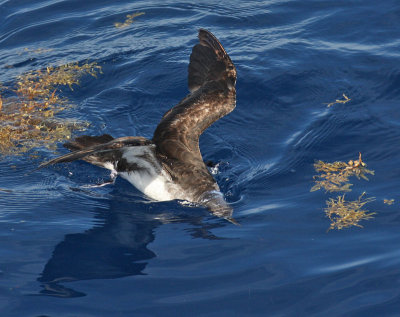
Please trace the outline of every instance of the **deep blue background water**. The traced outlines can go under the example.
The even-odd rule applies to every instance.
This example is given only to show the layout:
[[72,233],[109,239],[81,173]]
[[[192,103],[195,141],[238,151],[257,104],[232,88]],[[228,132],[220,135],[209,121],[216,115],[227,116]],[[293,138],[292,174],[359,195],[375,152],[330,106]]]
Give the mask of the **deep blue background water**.
[[[162,114],[187,94],[187,64],[199,27],[210,29],[225,46],[238,70],[236,110],[209,128],[200,139],[203,158],[220,163],[216,178],[242,226],[236,226],[211,216],[202,208],[186,207],[176,202],[150,202],[124,180],[119,179],[114,186],[84,190],[82,186],[107,178],[107,171],[79,162],[49,168],[25,175],[44,160],[54,157],[57,153],[38,148],[39,157],[33,160],[29,155],[4,157],[0,161],[0,188],[11,190],[0,194],[0,316],[364,316],[398,316],[400,309],[400,217],[399,213],[400,143],[400,4],[397,0],[371,1],[203,1],[197,4],[181,1],[0,1],[0,82],[10,84],[18,74],[33,69],[75,61],[95,61],[103,67],[103,74],[97,79],[86,77],[78,89],[64,92],[77,107],[62,115],[91,122],[88,134],[140,135],[150,138]],[[360,223],[365,227],[326,232],[330,223],[323,211],[327,198],[337,196],[319,191],[311,193],[314,160],[334,161],[356,159],[359,151],[375,174],[369,182],[356,180],[348,199],[355,199],[364,191],[377,200],[365,206],[376,214],[374,219]],[[144,12],[129,28],[117,29],[112,25],[134,12]],[[341,97],[343,92],[353,100],[328,108],[325,104]],[[52,49],[45,53],[23,51],[29,49]],[[382,203],[384,198],[396,200],[391,206]],[[60,143],[58,153],[66,153]]]

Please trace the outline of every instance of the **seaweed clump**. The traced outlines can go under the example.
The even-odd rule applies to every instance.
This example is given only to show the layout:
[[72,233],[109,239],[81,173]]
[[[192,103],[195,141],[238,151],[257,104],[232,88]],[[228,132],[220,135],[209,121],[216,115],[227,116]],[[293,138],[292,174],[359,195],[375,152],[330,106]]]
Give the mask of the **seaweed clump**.
[[365,199],[362,197],[366,194],[364,192],[357,200],[353,201],[345,201],[345,194],[338,196],[336,200],[331,198],[326,202],[328,207],[324,209],[327,216],[331,220],[331,224],[328,230],[333,229],[338,229],[338,230],[352,226],[363,227],[358,223],[362,220],[366,220],[372,218],[375,213],[366,211],[362,209],[364,205],[370,202],[375,200],[375,198],[369,198]]
[[133,23],[134,18],[145,14],[145,12],[139,12],[135,13],[126,15],[126,20],[122,23],[118,22],[114,23],[114,26],[117,28],[125,28],[129,26]]
[[393,199],[384,199],[384,204],[391,205],[393,204],[395,200]]
[[327,107],[330,107],[335,104],[339,103],[344,104],[350,101],[352,99],[348,98],[344,93],[342,94],[344,98],[343,100],[337,99],[333,102],[329,103],[327,103]]
[[366,174],[374,175],[374,171],[370,170],[366,168],[367,164],[362,161],[361,153],[359,153],[359,159],[354,161],[350,160],[348,163],[339,161],[338,162],[328,163],[321,161],[317,161],[314,165],[316,171],[321,173],[319,175],[313,176],[316,184],[311,188],[310,192],[316,191],[323,188],[327,192],[347,192],[351,191],[351,187],[352,185],[349,181],[349,177],[355,176],[359,179],[361,178],[368,180]]
[[26,46],[23,50],[19,55],[23,54],[22,53],[33,54],[42,54],[47,53],[53,51],[53,49],[51,48],[41,48],[31,49],[27,47]]
[[57,119],[53,116],[71,106],[68,102],[67,98],[60,96],[58,86],[68,86],[73,91],[73,85],[79,85],[79,79],[86,74],[96,77],[97,73],[101,71],[101,67],[94,63],[86,63],[80,66],[77,62],[56,67],[48,67],[43,70],[36,70],[25,73],[17,77],[16,87],[13,89],[4,89],[9,97],[0,99],[0,153],[7,155],[22,153],[39,146],[53,147],[55,143],[70,138],[73,130],[82,130],[88,125],[85,123],[68,120]]

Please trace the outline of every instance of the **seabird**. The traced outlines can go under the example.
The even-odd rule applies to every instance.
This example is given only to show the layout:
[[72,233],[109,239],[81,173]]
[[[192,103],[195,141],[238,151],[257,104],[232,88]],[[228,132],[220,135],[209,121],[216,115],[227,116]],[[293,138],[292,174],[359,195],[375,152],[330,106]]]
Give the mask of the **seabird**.
[[187,96],[171,109],[164,114],[154,133],[152,140],[137,136],[114,138],[107,134],[99,136],[91,136],[83,135],[63,145],[72,152],[41,164],[39,168],[57,163],[74,161],[80,159],[95,165],[111,170],[111,177],[113,181],[118,174],[125,179],[150,198],[157,201],[184,200],[205,206],[216,216],[235,222],[232,216],[232,209],[226,202],[216,182],[203,161],[199,146],[199,137],[210,125],[233,110],[236,105],[236,68],[218,39],[210,32],[204,29],[200,29],[198,35],[199,43],[193,47],[188,68],[188,84],[190,92]]

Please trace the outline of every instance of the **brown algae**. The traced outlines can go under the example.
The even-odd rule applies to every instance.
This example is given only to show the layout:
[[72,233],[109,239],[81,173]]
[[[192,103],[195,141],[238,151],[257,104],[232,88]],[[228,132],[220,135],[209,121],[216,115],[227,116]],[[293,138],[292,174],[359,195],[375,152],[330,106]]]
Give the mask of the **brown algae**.
[[338,230],[352,226],[363,227],[358,223],[362,220],[367,220],[374,217],[372,216],[376,213],[366,211],[362,209],[364,205],[370,202],[375,200],[375,198],[362,198],[365,194],[364,192],[357,200],[353,201],[345,201],[345,194],[334,199],[331,198],[326,202],[327,206],[325,209],[326,216],[331,220],[331,224],[329,230],[334,229],[338,229]]
[[390,205],[394,204],[394,201],[396,200],[392,199],[384,199],[384,204]]
[[368,180],[366,174],[374,175],[374,171],[370,170],[366,168],[367,164],[362,161],[361,153],[359,153],[359,159],[354,161],[350,160],[348,163],[344,162],[338,162],[328,163],[321,161],[317,161],[314,165],[315,170],[321,174],[314,176],[314,179],[316,184],[311,188],[310,192],[316,191],[323,188],[327,192],[347,192],[351,191],[351,187],[352,185],[349,181],[349,177],[355,176],[359,179],[361,178]]
[[26,47],[18,54],[21,55],[25,53],[30,54],[44,54],[50,52],[54,51],[53,50],[52,48],[30,48]]
[[85,123],[68,120],[55,119],[55,115],[60,112],[71,106],[66,98],[60,95],[58,86],[68,86],[73,91],[73,85],[79,85],[79,79],[86,74],[96,77],[97,73],[101,72],[101,67],[94,63],[87,63],[80,65],[77,62],[56,67],[48,67],[43,70],[36,70],[25,73],[17,77],[16,88],[3,88],[7,94],[7,98],[0,96],[0,154],[7,155],[22,153],[39,146],[54,147],[57,142],[62,141],[71,137],[71,133],[75,130],[82,130],[88,125]]
[[135,17],[137,17],[145,14],[145,12],[139,12],[135,13],[126,15],[126,20],[122,23],[118,22],[114,23],[114,26],[117,28],[125,28],[129,26],[133,23]]
[[332,105],[337,104],[339,103],[344,104],[350,101],[352,99],[348,98],[344,93],[342,94],[344,98],[343,100],[337,99],[333,102],[329,103],[327,103],[327,107],[331,107]]

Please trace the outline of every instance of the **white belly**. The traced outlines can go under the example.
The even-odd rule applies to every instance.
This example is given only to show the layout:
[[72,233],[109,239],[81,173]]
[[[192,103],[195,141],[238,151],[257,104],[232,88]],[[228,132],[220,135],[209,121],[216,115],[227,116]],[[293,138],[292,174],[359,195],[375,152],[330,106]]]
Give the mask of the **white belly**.
[[157,175],[150,173],[141,171],[143,172],[122,172],[118,173],[122,177],[127,180],[133,185],[140,191],[150,198],[159,201],[165,201],[177,199],[183,199],[182,191],[180,187],[170,181],[167,176],[162,173]]
[[[154,146],[134,146],[125,148],[122,156],[127,162],[136,165],[137,169],[128,172],[126,171],[119,171],[116,173],[127,180],[139,190],[152,199],[160,201],[165,201],[177,199],[187,200],[182,189],[170,179],[169,175],[163,170],[154,154]],[[113,164],[109,164],[105,163],[104,167],[115,171]]]

